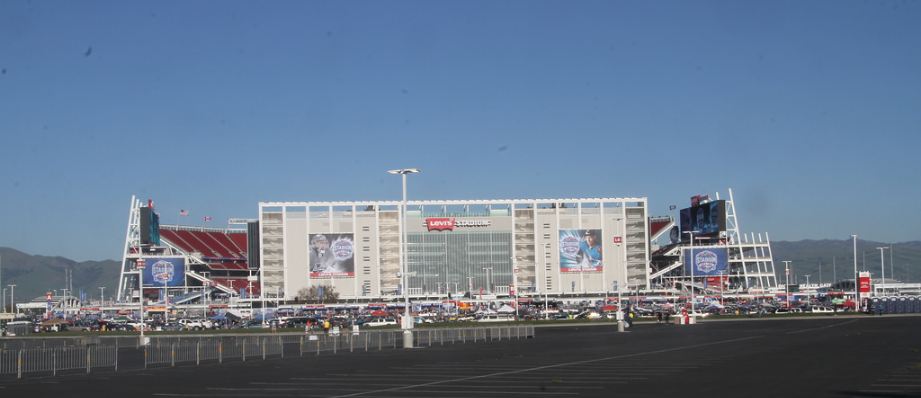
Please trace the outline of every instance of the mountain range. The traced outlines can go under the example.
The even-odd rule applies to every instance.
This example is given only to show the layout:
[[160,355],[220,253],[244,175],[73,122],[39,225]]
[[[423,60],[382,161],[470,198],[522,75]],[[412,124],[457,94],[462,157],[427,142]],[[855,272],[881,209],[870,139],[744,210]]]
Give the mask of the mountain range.
[[105,287],[104,292],[108,298],[114,295],[118,281],[120,261],[111,260],[79,262],[62,257],[56,257],[37,255],[32,255],[10,248],[0,247],[0,258],[2,258],[2,269],[0,274],[2,286],[6,291],[5,301],[9,306],[10,294],[8,285],[12,284],[16,285],[14,289],[16,302],[28,301],[38,297],[43,297],[46,292],[56,290],[59,295],[65,287],[65,270],[71,270],[73,288],[76,292],[75,296],[79,297],[81,289],[85,292],[87,298],[97,300],[101,292],[99,287]]
[[[120,261],[112,260],[78,262],[66,258],[27,254],[11,248],[0,247],[0,256],[2,260],[2,287],[6,289],[8,284],[16,284],[15,295],[18,302],[44,296],[46,292],[57,289],[59,293],[65,286],[65,270],[70,270],[77,297],[82,289],[88,298],[97,299],[101,293],[99,287],[105,287],[104,293],[108,298],[114,295],[118,280]],[[784,260],[791,261],[791,283],[804,283],[808,274],[810,282],[830,282],[835,279],[839,280],[853,278],[853,248],[851,240],[801,240],[797,241],[772,241],[772,251],[779,283],[784,283]],[[857,250],[858,270],[870,270],[875,280],[880,276],[880,253],[877,247],[892,247],[891,259],[889,249],[885,250],[886,278],[907,282],[921,282],[921,241],[902,242],[893,244],[859,240]],[[9,302],[9,289],[5,299]]]
[[[808,274],[810,282],[831,282],[832,280],[853,279],[854,267],[854,251],[852,239],[844,240],[822,240],[776,241],[772,242],[772,249],[776,274],[778,275],[778,283],[784,283],[784,260],[791,261],[791,283],[804,283]],[[891,254],[889,249],[884,249],[885,273],[887,282],[892,279],[903,282],[921,282],[921,241],[891,243],[857,240],[857,271],[869,270],[873,280],[878,280],[882,273],[879,247],[891,247]]]

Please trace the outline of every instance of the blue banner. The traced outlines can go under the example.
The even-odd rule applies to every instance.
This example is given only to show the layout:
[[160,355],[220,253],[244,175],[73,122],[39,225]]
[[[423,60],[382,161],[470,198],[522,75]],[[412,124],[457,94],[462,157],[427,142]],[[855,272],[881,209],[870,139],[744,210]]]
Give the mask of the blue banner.
[[184,286],[184,277],[185,267],[184,258],[180,257],[155,257],[153,258],[146,258],[146,266],[144,270],[144,287]]
[[683,263],[687,275],[691,274],[690,261],[692,257],[694,266],[693,273],[695,277],[700,276],[718,276],[722,274],[727,274],[728,262],[728,250],[725,248],[701,247],[702,248],[686,249],[683,250]]

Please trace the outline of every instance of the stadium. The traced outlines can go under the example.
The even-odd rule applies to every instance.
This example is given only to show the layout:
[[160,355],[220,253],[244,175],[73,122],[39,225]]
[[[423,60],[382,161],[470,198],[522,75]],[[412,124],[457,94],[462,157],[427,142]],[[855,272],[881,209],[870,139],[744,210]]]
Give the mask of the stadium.
[[[777,286],[768,235],[741,233],[730,189],[728,200],[700,195],[692,197],[691,206],[678,210],[675,216],[650,216],[646,197],[605,198],[407,201],[404,225],[402,201],[306,202],[259,202],[257,219],[230,219],[226,229],[161,224],[151,201],[144,203],[132,196],[117,297],[122,304],[137,302],[141,283],[146,299],[165,305],[204,305],[217,296],[236,305],[257,300],[287,301],[295,299],[306,288],[334,289],[342,300],[360,303],[395,300],[403,297],[402,270],[406,264],[406,294],[415,300],[434,300],[454,298],[495,299],[538,297],[561,299],[583,299],[623,292],[648,294],[680,294],[691,289],[737,295],[770,294]],[[691,278],[687,258],[708,256],[713,267],[698,267],[698,273]],[[139,270],[139,259],[147,266]]]

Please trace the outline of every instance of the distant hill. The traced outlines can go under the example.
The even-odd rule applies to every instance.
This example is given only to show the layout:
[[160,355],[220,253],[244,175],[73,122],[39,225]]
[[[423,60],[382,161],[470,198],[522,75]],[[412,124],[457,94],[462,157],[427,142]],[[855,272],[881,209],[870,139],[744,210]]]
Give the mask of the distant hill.
[[[43,296],[47,291],[64,288],[65,269],[73,269],[73,285],[78,295],[81,288],[93,299],[98,298],[100,286],[104,286],[106,295],[110,297],[116,292],[120,263],[114,260],[77,262],[66,258],[32,255],[9,248],[0,247],[2,258],[2,284],[4,288],[9,284],[16,283],[16,301],[20,302]],[[804,275],[810,274],[810,282],[829,281],[836,275],[839,280],[850,278],[853,273],[852,244],[851,240],[804,240],[800,241],[772,241],[773,256],[779,283],[783,283],[784,271],[782,260],[792,260],[793,272],[800,282],[805,282]],[[894,276],[898,281],[921,282],[921,241],[893,243]],[[866,253],[866,266],[872,273],[875,280],[880,272],[880,255],[876,247],[890,245],[886,243],[858,240],[858,269],[864,270],[864,253]],[[894,277],[890,272],[889,254],[886,250],[886,279]],[[837,263],[837,272],[832,270],[833,258]]]
[[[52,257],[27,254],[11,248],[0,247],[0,255],[2,255],[2,284],[4,289],[10,284],[16,284],[15,293],[16,302],[24,302],[43,295],[48,291],[55,289],[59,290],[65,288],[65,269],[72,269],[73,286],[79,296],[80,288],[84,289],[89,298],[98,299],[100,292],[99,287],[104,285],[106,296],[110,297],[115,294],[119,273],[120,262],[115,260],[77,262],[63,257]],[[9,290],[5,300],[9,302]]]
[[[790,260],[793,271],[800,283],[805,282],[804,275],[810,274],[809,283],[818,282],[821,274],[821,281],[830,282],[835,274],[833,270],[833,261],[837,263],[837,279],[853,279],[853,242],[848,240],[822,240],[776,241],[772,242],[773,256],[779,283],[784,283],[784,265],[781,260]],[[921,241],[892,243],[894,270],[890,261],[889,250],[885,250],[886,279],[894,278],[903,282],[921,282]],[[857,249],[858,270],[869,270],[874,280],[880,277],[880,251],[876,248],[882,246],[889,247],[889,243],[858,240]],[[793,277],[791,272],[791,283],[793,283]]]

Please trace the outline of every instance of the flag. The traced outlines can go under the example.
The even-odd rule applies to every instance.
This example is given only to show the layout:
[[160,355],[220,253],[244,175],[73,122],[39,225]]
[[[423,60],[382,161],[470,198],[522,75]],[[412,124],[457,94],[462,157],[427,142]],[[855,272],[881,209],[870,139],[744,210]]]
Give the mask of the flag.
[[190,213],[186,210],[182,209],[179,211],[179,215],[182,216],[188,216],[189,214]]
[[209,216],[204,216],[203,219],[204,222],[208,222],[213,220],[213,217]]

